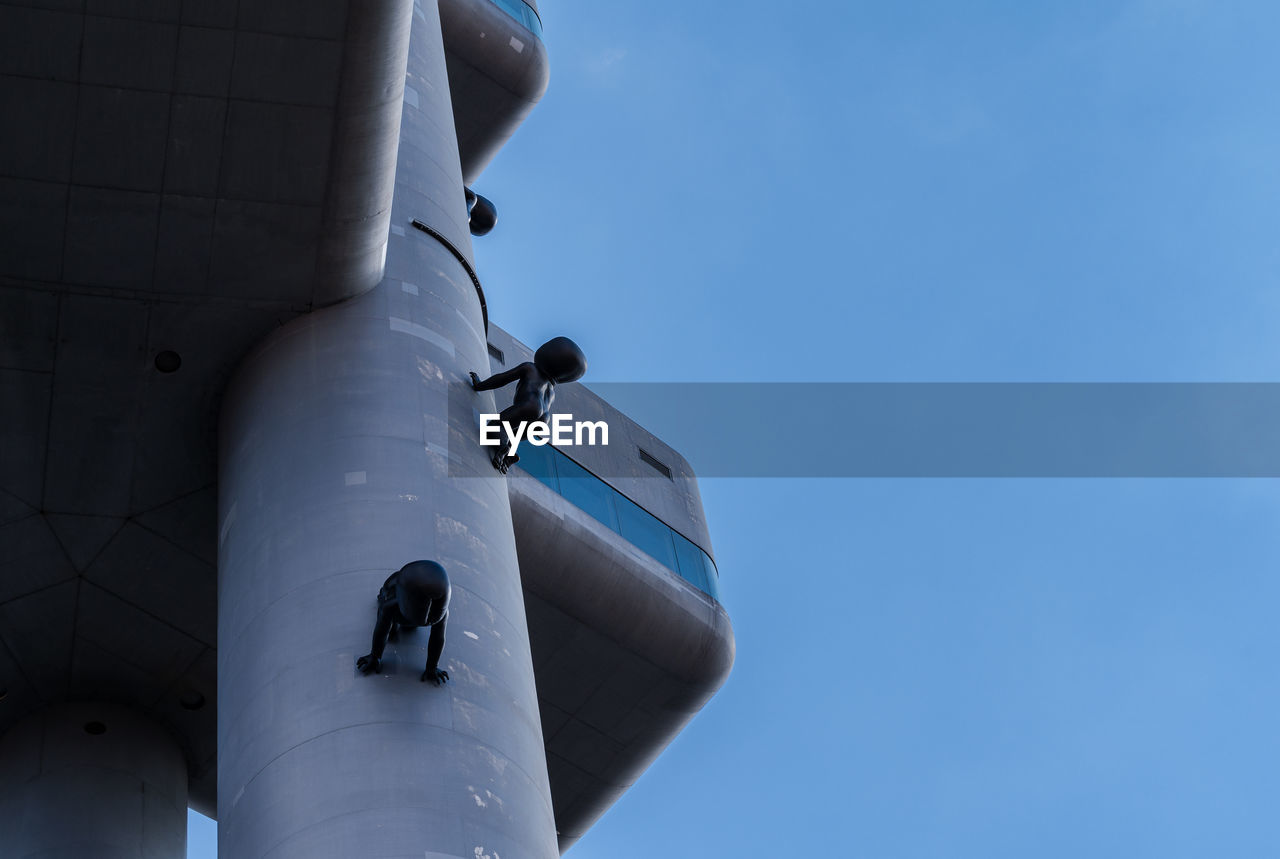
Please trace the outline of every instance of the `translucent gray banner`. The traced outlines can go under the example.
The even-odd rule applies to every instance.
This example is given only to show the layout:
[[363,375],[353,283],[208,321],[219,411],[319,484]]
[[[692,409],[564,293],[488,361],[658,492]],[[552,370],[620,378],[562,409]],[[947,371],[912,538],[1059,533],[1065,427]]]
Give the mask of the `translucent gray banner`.
[[1280,477],[1280,383],[591,383],[589,388],[684,455],[701,477]]

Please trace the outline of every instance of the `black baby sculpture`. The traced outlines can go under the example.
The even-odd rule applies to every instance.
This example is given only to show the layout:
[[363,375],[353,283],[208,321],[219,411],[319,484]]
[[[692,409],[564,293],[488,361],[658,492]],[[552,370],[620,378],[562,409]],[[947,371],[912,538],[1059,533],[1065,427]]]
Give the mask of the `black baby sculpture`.
[[496,224],[498,214],[495,206],[489,199],[476,193],[469,188],[464,188],[468,217],[468,224],[471,234],[477,236],[483,236],[489,233]]
[[515,426],[523,422],[546,421],[555,398],[555,384],[573,382],[583,377],[588,366],[584,353],[571,339],[562,336],[550,339],[537,349],[532,362],[525,362],[482,381],[473,370],[470,374],[473,389],[477,391],[493,390],[514,382],[518,383],[512,405],[503,410],[499,417],[504,426],[502,443],[495,448],[491,460],[495,468],[504,474],[519,458],[513,449],[510,435],[505,432],[505,425]]
[[381,658],[387,639],[396,637],[400,628],[431,626],[426,667],[420,679],[439,685],[448,681],[448,673],[438,667],[445,640],[445,630],[451,590],[447,573],[441,565],[433,561],[419,560],[409,563],[387,578],[377,596],[378,608],[370,653],[357,659],[356,666],[363,674],[378,673],[381,668]]

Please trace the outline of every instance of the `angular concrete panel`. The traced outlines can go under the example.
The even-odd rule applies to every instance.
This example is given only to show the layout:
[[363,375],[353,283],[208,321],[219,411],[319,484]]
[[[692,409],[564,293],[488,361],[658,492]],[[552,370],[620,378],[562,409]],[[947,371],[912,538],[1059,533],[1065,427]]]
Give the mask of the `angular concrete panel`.
[[0,81],[0,116],[4,116],[5,130],[0,136],[0,164],[6,174],[16,177],[61,182],[70,180],[72,144],[75,139],[77,88],[73,83],[4,76]]
[[5,420],[0,423],[0,488],[33,510],[43,507],[44,482],[49,422],[49,406],[52,394],[53,374],[12,370],[0,370],[0,401],[7,405]]
[[135,522],[195,556],[211,564],[216,564],[216,493],[213,487],[208,487],[136,516]]
[[239,26],[243,29],[256,32],[308,37],[318,39],[340,39],[346,31],[348,22],[348,3],[337,0],[279,0],[269,4],[254,3],[243,7],[240,12]]
[[165,92],[171,90],[179,30],[175,24],[125,18],[101,17],[91,14],[84,18],[83,49],[80,70],[80,81],[85,84]]
[[15,75],[34,78],[77,82],[80,77],[81,45],[84,25],[82,16],[78,12],[0,5],[0,74]]
[[84,571],[126,523],[124,518],[48,513],[44,517],[62,550],[70,560],[76,571]]
[[0,177],[0,228],[7,240],[0,243],[0,273],[15,278],[43,281],[57,281],[61,275],[68,186],[64,184]]
[[182,26],[180,30],[174,84],[174,92],[224,98],[228,95],[235,47],[235,34],[230,30],[206,27]]
[[167,147],[163,160],[164,172],[163,190],[171,194],[199,195],[205,198],[215,197],[218,187],[227,105],[225,99],[188,95],[173,95],[169,119]]
[[108,591],[86,582],[81,588],[78,609],[80,613],[77,629],[78,641],[92,645],[88,649],[96,653],[105,653],[127,662],[147,675],[161,692],[173,686],[199,655],[208,648],[204,645],[160,619],[124,601]]
[[343,52],[342,42],[242,31],[236,36],[235,55],[229,92],[232,99],[332,108],[336,99]]
[[71,283],[131,289],[147,289],[151,285],[160,200],[159,194],[83,187],[72,185],[67,218],[63,279]]
[[60,341],[55,376],[65,381],[55,386],[50,411],[49,444],[51,453],[45,462],[44,508],[51,511],[122,517],[128,515],[129,486],[135,445],[133,421],[140,392],[139,372],[146,364],[142,343],[147,325],[147,308],[133,302],[83,296],[64,301],[59,324]]
[[53,369],[58,308],[58,298],[51,293],[29,289],[0,289],[0,369],[49,372]]
[[229,29],[235,29],[240,0],[182,0],[181,23],[191,25]]
[[204,295],[209,293],[209,276],[215,218],[216,201],[207,198],[166,194],[162,198],[155,262],[154,283],[156,292],[192,295]]
[[271,284],[271,297],[279,301],[285,301],[298,310],[309,308],[316,268],[314,254],[320,231],[320,212],[319,207],[220,200],[216,209],[210,277],[222,295],[244,298],[259,297],[265,283]]
[[44,516],[34,514],[0,527],[0,604],[75,578],[76,572],[59,545]]
[[204,645],[212,645],[216,640],[216,588],[215,571],[206,563],[135,524],[129,523],[83,575],[86,581],[103,589],[156,618],[164,618],[168,624]]
[[320,206],[324,201],[333,114],[330,108],[232,100],[229,105],[222,161],[219,197],[268,203]]
[[73,180],[80,184],[140,191],[159,191],[164,173],[166,141],[170,120],[170,97],[168,93],[140,91],[107,87],[81,86],[79,92]]
[[72,647],[75,627],[75,610],[79,587],[79,581],[70,580],[0,605],[0,638],[21,668],[22,673],[44,702],[55,702],[63,699],[69,689]]
[[173,23],[178,20],[182,4],[181,0],[86,0],[86,10],[89,14],[123,18],[147,20]]

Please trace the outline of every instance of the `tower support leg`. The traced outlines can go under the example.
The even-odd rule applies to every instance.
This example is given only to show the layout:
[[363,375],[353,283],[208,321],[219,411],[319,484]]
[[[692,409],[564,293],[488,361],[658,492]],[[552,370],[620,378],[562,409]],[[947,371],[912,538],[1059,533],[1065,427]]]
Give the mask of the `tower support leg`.
[[[222,857],[538,857],[558,856],[518,565],[506,487],[477,443],[472,401],[480,398],[461,383],[468,369],[487,366],[474,291],[465,275],[410,294],[387,282],[365,296],[293,321],[249,356],[224,400],[220,461],[218,712],[219,850]],[[416,559],[436,560],[448,571],[452,589],[442,667],[451,679],[441,688],[419,680],[426,663],[427,630],[402,630],[382,656],[382,674],[360,675],[355,660],[369,651],[379,588],[391,572]],[[449,295],[470,301],[470,323],[445,301]],[[440,248],[437,268],[461,267]]]
[[[558,851],[507,487],[479,445],[475,413],[495,411],[491,395],[470,391],[467,372],[489,368],[481,301],[463,259],[471,256],[463,187],[436,2],[421,0],[404,19],[412,29],[404,59],[413,96],[405,101],[384,280],[370,292],[295,319],[251,350],[223,395],[219,436],[218,809],[220,855],[226,859],[358,857],[553,859]],[[450,677],[441,688],[419,680],[427,660],[428,630],[402,630],[382,655],[382,673],[363,677],[355,660],[370,651],[379,589],[390,573],[415,560],[435,560],[446,569],[452,588],[441,667]],[[436,232],[412,229],[419,218]]]
[[0,854],[6,857],[52,859],[183,859],[186,854],[187,802],[187,770],[183,752],[172,736],[140,715],[114,704],[78,703],[55,707],[26,718],[0,738]]

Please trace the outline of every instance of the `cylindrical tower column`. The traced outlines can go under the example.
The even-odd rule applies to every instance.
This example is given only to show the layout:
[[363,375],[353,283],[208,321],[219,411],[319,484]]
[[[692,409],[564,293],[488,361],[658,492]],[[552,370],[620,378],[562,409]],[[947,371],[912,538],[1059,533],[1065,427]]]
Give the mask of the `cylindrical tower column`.
[[[370,293],[297,319],[276,332],[246,358],[223,399],[220,435],[219,494],[218,806],[220,855],[228,859],[356,857],[551,859],[558,851],[506,483],[479,446],[473,411],[495,411],[492,398],[457,383],[489,368],[480,299],[460,255],[470,256],[465,207],[435,2],[423,0],[414,9],[405,111],[385,280]],[[380,675],[361,676],[354,662],[369,650],[379,587],[391,572],[418,558],[438,561],[451,576],[452,598],[441,665],[451,677],[442,688],[418,681],[426,661],[427,629],[408,632],[387,646]],[[415,217],[432,226],[435,236],[408,226]]]
[[59,706],[27,718],[0,738],[0,854],[6,857],[52,859],[184,859],[186,851],[187,773],[183,752],[173,737],[146,719],[125,708],[105,704],[81,703]]

